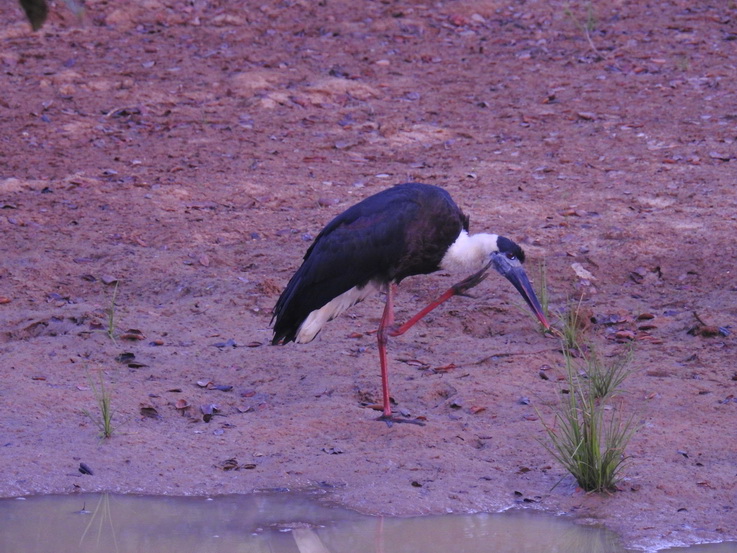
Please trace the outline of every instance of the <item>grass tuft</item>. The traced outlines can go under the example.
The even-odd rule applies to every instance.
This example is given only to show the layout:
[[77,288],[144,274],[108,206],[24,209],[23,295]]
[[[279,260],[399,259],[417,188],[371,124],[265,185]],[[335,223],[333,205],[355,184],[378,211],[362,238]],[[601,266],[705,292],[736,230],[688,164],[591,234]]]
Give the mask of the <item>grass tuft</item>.
[[[547,320],[551,320],[550,296],[548,282],[546,263],[543,259],[538,265],[538,277],[533,284],[534,290],[540,304],[543,313]],[[525,303],[520,300],[516,305],[519,310],[527,315],[534,321],[537,328],[543,335],[551,332],[551,329],[546,329],[535,315]]]
[[113,293],[110,306],[107,310],[108,320],[107,328],[106,332],[109,338],[114,342],[116,342],[115,337],[116,323],[115,314],[116,302],[120,281],[116,281],[114,286]]
[[559,319],[562,327],[561,336],[564,351],[569,353],[573,350],[579,350],[582,342],[582,334],[587,325],[582,310],[583,295],[582,293],[577,302],[569,299],[567,309],[558,314]]
[[566,6],[564,11],[565,15],[571,19],[574,24],[583,34],[591,49],[596,56],[603,59],[601,52],[597,48],[592,39],[592,34],[597,30],[598,22],[592,1],[587,1],[585,7],[585,13],[582,18],[577,15],[571,5]]
[[[625,417],[610,401],[621,392],[622,384],[631,373],[630,367],[633,357],[633,348],[629,349],[609,362],[605,362],[597,353],[594,347],[584,335],[589,327],[586,312],[582,307],[583,299],[583,293],[577,300],[569,299],[567,309],[557,313],[560,328],[550,329],[560,340],[565,363],[567,388],[562,396],[552,424],[548,426],[541,417],[547,438],[540,441],[553,456],[576,480],[579,486],[587,491],[603,492],[615,490],[622,471],[627,462],[625,448],[638,427],[633,416]],[[546,267],[542,262],[539,271],[537,294],[546,317],[550,316],[550,297]]]
[[112,402],[112,395],[104,380],[103,371],[97,371],[98,380],[97,384],[90,375],[89,379],[90,385],[95,396],[99,412],[93,414],[88,410],[81,411],[99,428],[101,438],[106,439],[110,438],[114,434]]
[[615,490],[622,470],[626,464],[625,447],[638,428],[633,417],[623,418],[613,406],[607,405],[605,401],[614,395],[630,371],[622,369],[631,361],[631,351],[614,365],[606,367],[597,361],[597,367],[609,384],[604,395],[599,396],[593,378],[579,375],[570,351],[564,348],[567,375],[568,393],[562,400],[552,425],[543,423],[549,442],[542,441],[543,445],[566,470],[574,476],[579,486],[587,491],[601,492]]
[[[538,288],[536,291],[537,296],[544,315],[549,320],[550,318],[550,292],[548,282],[547,266],[545,260],[542,260],[538,266]],[[540,330],[541,328],[544,333],[546,330],[538,320]]]

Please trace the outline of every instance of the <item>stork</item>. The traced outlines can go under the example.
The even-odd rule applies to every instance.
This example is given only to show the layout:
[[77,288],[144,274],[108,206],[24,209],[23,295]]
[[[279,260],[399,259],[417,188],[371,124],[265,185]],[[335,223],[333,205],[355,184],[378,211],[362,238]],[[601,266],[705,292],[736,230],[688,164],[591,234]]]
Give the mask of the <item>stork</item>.
[[[326,323],[378,290],[386,293],[386,300],[377,335],[382,384],[383,414],[378,418],[387,422],[418,422],[393,416],[390,401],[386,347],[388,338],[402,335],[432,310],[454,296],[463,295],[486,278],[488,269],[492,266],[514,286],[546,329],[550,327],[523,267],[525,256],[522,248],[510,239],[496,234],[468,234],[469,220],[444,188],[420,183],[404,183],[384,190],[362,200],[334,218],[318,235],[305,253],[303,263],[290,280],[274,307],[272,320],[274,333],[272,344],[307,343],[314,339]],[[439,270],[473,272],[470,276],[452,286],[442,295],[402,325],[395,325],[394,300],[397,285],[408,276],[432,273]]]

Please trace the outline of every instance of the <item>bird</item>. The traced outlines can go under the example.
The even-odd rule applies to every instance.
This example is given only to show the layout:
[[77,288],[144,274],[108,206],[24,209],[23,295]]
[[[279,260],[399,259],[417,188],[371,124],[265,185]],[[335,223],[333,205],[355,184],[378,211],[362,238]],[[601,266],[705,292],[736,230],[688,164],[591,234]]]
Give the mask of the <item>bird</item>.
[[[469,234],[469,220],[445,189],[434,185],[410,182],[387,188],[356,203],[332,219],[320,232],[306,251],[301,265],[288,282],[272,310],[273,345],[311,342],[328,322],[377,291],[386,294],[385,304],[377,335],[382,384],[382,415],[378,418],[391,426],[392,422],[410,422],[425,424],[418,420],[394,416],[391,407],[386,349],[388,338],[402,335],[431,311],[454,296],[468,296],[468,291],[486,278],[491,267],[511,282],[546,330],[551,328],[522,265],[525,260],[524,250],[511,239],[497,234],[483,233]],[[471,272],[470,276],[458,282],[401,326],[394,323],[394,302],[397,286],[408,276],[429,274],[439,270]]]

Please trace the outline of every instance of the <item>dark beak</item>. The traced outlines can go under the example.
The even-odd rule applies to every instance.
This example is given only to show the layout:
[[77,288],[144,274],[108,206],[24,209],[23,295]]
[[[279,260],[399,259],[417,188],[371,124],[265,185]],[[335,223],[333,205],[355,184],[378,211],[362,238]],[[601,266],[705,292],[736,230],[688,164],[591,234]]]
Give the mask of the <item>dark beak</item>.
[[551,328],[545,316],[531,284],[519,260],[515,258],[509,259],[504,253],[494,253],[492,256],[492,262],[496,270],[503,276],[510,281],[520,294],[546,330]]

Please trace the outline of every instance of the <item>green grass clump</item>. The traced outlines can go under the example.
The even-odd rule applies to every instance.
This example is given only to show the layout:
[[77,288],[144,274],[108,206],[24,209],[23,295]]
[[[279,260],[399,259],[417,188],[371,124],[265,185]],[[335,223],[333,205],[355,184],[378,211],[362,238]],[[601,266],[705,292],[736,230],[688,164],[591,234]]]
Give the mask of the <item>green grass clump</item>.
[[[587,491],[601,492],[614,490],[627,460],[624,450],[637,428],[633,417],[623,418],[616,409],[607,405],[605,400],[612,397],[628,373],[623,372],[621,367],[628,365],[631,356],[627,356],[617,367],[598,365],[608,385],[605,394],[600,396],[592,379],[578,373],[569,350],[564,348],[568,389],[567,397],[562,400],[551,426],[543,422],[549,443],[543,441],[543,445],[566,470],[574,476],[579,486]],[[611,376],[614,371],[621,379]],[[611,386],[616,381],[618,386]]]
[[101,438],[106,439],[110,438],[114,434],[112,402],[112,395],[105,383],[102,371],[98,371],[98,379],[97,384],[90,376],[89,381],[97,402],[98,412],[93,413],[88,410],[81,411],[99,428]]
[[[610,402],[621,391],[622,385],[631,372],[632,348],[610,361],[603,360],[597,353],[587,333],[589,327],[586,310],[582,309],[583,293],[577,300],[569,299],[567,308],[555,313],[560,324],[549,331],[559,338],[566,368],[566,388],[555,413],[554,422],[550,425],[543,423],[547,438],[540,441],[553,456],[576,480],[579,486],[587,491],[602,492],[615,490],[627,461],[625,450],[628,443],[638,429],[633,416],[625,417]],[[540,265],[536,292],[546,318],[551,312],[547,272],[544,263]]]

